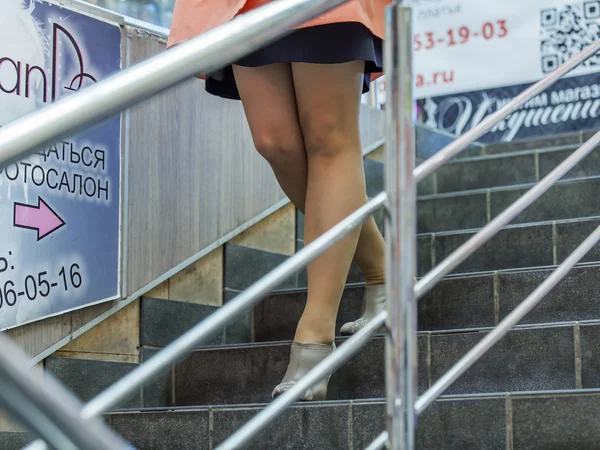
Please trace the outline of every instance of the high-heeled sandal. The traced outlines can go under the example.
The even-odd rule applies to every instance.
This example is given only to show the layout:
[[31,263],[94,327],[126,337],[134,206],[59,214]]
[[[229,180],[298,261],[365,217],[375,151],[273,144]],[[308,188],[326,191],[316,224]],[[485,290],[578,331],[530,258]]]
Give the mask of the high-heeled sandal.
[[[330,345],[324,344],[307,344],[294,342],[291,346],[290,355],[290,359],[286,373],[280,384],[273,390],[272,397],[275,398],[290,389],[299,380],[335,350],[335,344]],[[329,380],[331,377],[331,372],[328,377],[310,388],[308,388],[300,400],[307,401],[321,401],[325,400]]]
[[374,285],[366,286],[363,298],[362,313],[359,319],[347,323],[342,326],[340,331],[343,336],[349,336],[355,334],[366,325],[381,312],[386,309],[386,289],[385,284]]

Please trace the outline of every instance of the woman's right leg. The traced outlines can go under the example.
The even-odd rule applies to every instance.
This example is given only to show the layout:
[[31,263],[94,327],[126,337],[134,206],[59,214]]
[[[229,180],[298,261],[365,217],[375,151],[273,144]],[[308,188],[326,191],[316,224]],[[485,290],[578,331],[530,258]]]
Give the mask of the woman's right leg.
[[307,184],[307,157],[299,121],[291,65],[286,62],[258,67],[249,67],[233,66],[234,75],[256,149],[269,163],[282,189],[298,209],[303,210]]
[[[236,82],[257,150],[268,161],[282,189],[298,209],[304,214],[305,207],[308,172],[307,159],[304,140],[301,130],[293,81],[291,64],[282,63],[250,68],[233,65]],[[372,217],[363,224],[354,259],[363,273],[368,284],[379,284],[384,282],[384,241],[374,221]]]

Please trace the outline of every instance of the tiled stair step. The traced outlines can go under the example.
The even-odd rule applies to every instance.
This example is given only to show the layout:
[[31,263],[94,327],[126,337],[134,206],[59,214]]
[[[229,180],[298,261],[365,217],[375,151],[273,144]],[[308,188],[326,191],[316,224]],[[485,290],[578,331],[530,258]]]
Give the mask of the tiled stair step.
[[[552,273],[553,269],[539,269],[526,271],[503,271],[495,273],[447,278],[443,280],[419,301],[419,317],[418,326],[420,330],[433,331],[476,328],[494,326],[509,313]],[[600,266],[586,265],[576,268],[545,297],[539,305],[523,319],[522,324],[536,324],[600,319],[600,303],[598,299],[598,281],[600,277]],[[253,341],[260,342],[292,340],[296,326],[305,306],[307,294],[305,288],[274,293],[255,307],[253,314]],[[337,321],[337,333],[343,324],[360,316],[364,289],[363,284],[345,288]]]
[[[449,277],[443,280],[419,301],[419,329],[428,331],[476,328],[494,326],[534,290],[555,268],[519,271],[507,270],[493,273]],[[251,312],[234,321],[205,345],[216,345],[288,340],[292,339],[295,327],[302,312],[306,301],[306,288],[275,292],[267,297]],[[597,300],[597,285],[600,278],[600,265],[582,264],[566,276],[521,323],[532,324],[600,319],[600,304]],[[141,346],[146,347],[164,347],[210,315],[218,308],[190,303],[144,297],[142,301],[141,316]],[[361,313],[364,285],[347,285],[343,295],[337,323],[337,333],[343,324],[358,317]]]
[[[499,233],[455,270],[454,274],[481,272],[509,269],[519,269],[559,265],[600,223],[600,217],[592,217],[583,219],[575,219],[510,225]],[[248,287],[286,260],[287,256],[241,246],[228,245],[226,249],[225,274],[225,286],[229,298]],[[423,276],[476,233],[477,230],[462,230],[453,232],[429,233],[418,235],[418,275]],[[307,288],[306,270],[302,270],[297,275],[281,283],[279,289]],[[363,277],[354,263],[346,282],[351,283],[364,282]],[[586,262],[600,261],[600,247],[596,246],[582,261]]]
[[[462,230],[482,227],[502,212],[520,197],[532,188],[535,184],[468,191],[419,197],[417,206],[418,220],[417,228],[419,233],[425,233]],[[512,223],[528,223],[589,217],[600,215],[600,177],[591,177],[581,179],[560,181],[515,219]]]
[[[448,390],[448,394],[587,388],[600,388],[600,376],[597,369],[600,364],[600,355],[597,350],[600,343],[600,326],[597,322],[575,323],[534,327],[521,327],[513,330]],[[289,342],[247,345],[197,350],[174,368],[174,406],[185,406],[221,404],[260,403],[269,401],[272,389],[282,378],[288,362]],[[380,336],[371,340],[367,347],[341,370],[334,374],[329,385],[328,400],[360,399],[384,396],[384,338]],[[442,375],[486,334],[489,330],[473,330],[469,332],[444,332],[420,333],[418,341],[419,349],[419,392],[423,391]]]
[[[600,217],[527,224],[511,225],[502,230],[456,269],[453,273],[468,273],[509,269],[518,269],[557,265],[563,262],[600,224]],[[477,230],[423,234],[418,236],[418,275],[423,276],[475,234]],[[582,262],[600,261],[600,246],[598,244],[583,258]]]
[[[479,395],[444,397],[433,404],[419,417],[416,446],[417,450],[504,450],[539,450],[558,449],[597,450],[600,439],[600,390],[579,390],[575,391],[549,391],[533,393],[512,393],[500,395]],[[385,402],[379,398],[373,400],[300,404],[289,409],[246,447],[250,450],[333,450],[366,448],[385,428]],[[263,409],[264,405],[238,405],[230,407],[147,409],[109,413],[105,417],[108,424],[139,450],[206,450],[215,448]],[[28,433],[0,433],[0,447],[4,450],[19,450],[32,440]]]
[[510,142],[504,142],[488,144],[483,144],[469,150],[471,155],[486,155],[519,151],[556,148],[568,146],[576,148],[591,138],[598,130],[591,131],[581,131],[556,135],[518,140]]
[[[484,356],[448,390],[447,394],[461,394],[589,388],[600,388],[600,322],[573,322],[532,327],[519,327],[513,330]],[[139,395],[124,406],[131,408],[140,407],[223,405],[268,402],[273,388],[283,377],[288,362],[290,341],[258,344],[205,348],[194,351],[183,361],[175,365],[171,374],[166,373],[141,390]],[[384,396],[384,336],[376,336],[346,365],[333,375],[329,385],[328,400],[343,400],[377,398]],[[419,392],[423,392],[440,377],[490,330],[482,329],[465,332],[440,332],[420,333],[418,339]],[[136,366],[131,364],[57,358],[48,360],[48,370],[83,400],[88,400]],[[337,342],[343,346],[344,339]]]
[[[418,185],[418,195],[427,195],[486,188],[517,185],[536,182],[548,174],[574,151],[576,147],[561,148],[542,150],[532,150],[468,158],[459,158],[451,161],[439,169],[435,173]],[[600,175],[600,150],[597,148],[567,174],[564,179],[572,179]]]

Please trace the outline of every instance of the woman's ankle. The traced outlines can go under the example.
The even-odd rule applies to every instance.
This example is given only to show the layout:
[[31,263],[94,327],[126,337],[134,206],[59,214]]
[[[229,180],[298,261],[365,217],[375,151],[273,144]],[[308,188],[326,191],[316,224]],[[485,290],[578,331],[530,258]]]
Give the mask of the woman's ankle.
[[332,327],[318,326],[316,323],[309,326],[304,325],[301,320],[295,333],[294,342],[304,344],[321,344],[332,345],[335,339],[335,331],[329,328]]
[[364,274],[366,286],[379,285],[385,283],[385,269],[378,269],[380,270],[367,271],[363,271],[363,276]]

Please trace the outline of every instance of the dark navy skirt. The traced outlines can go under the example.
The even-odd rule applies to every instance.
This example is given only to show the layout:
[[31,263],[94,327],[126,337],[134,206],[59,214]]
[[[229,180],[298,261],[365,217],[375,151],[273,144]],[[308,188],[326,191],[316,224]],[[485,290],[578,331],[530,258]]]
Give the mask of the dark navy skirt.
[[[239,60],[234,64],[246,67],[257,67],[277,63],[288,63],[297,62],[319,64],[336,64],[354,61],[365,61],[365,73],[363,87],[363,93],[369,92],[371,74],[383,72],[382,40],[371,33],[369,29],[359,23],[346,22],[329,24],[295,30],[284,38],[269,45]],[[231,65],[219,71],[206,76],[206,91],[222,98],[240,100]]]

